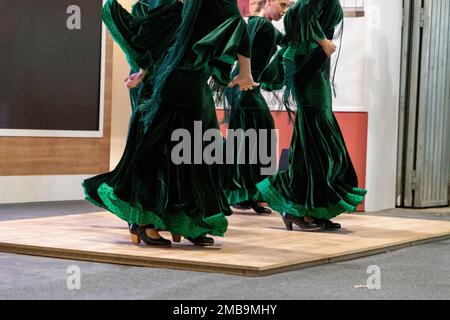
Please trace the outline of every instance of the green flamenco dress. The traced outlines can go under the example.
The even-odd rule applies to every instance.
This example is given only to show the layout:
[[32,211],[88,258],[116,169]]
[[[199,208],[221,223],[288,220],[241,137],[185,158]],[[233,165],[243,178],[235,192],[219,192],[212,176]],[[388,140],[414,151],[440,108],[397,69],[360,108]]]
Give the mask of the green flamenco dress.
[[338,0],[299,0],[287,13],[285,19],[286,34],[285,39],[286,47],[281,51],[285,69],[287,101],[291,93],[297,107],[295,126],[290,149],[290,158],[288,170],[266,179],[257,186],[263,198],[267,200],[271,207],[281,213],[301,218],[310,217],[319,220],[329,220],[345,212],[353,213],[363,201],[367,191],[358,188],[358,180],[338,124],[332,112],[332,93],[330,79],[330,60],[316,41],[326,38],[332,39],[336,28],[343,18],[343,10]]
[[[252,148],[248,142],[241,141],[239,145],[235,140],[234,163],[226,166],[225,173],[226,181],[225,185],[228,202],[232,205],[243,203],[253,200],[263,200],[254,198],[258,192],[256,185],[267,177],[261,173],[261,168],[265,166],[258,160],[258,148]],[[228,117],[228,129],[235,130],[241,129],[245,131],[253,128],[258,133],[260,129],[267,130],[268,136],[266,150],[271,152],[270,132],[275,129],[274,121],[267,103],[261,92],[260,86],[249,91],[241,91],[237,88],[227,89],[225,93],[231,109]],[[271,91],[275,89],[281,89],[280,85],[274,82],[274,78],[267,76],[263,80],[261,76],[270,62],[283,38],[282,33],[274,27],[270,20],[264,17],[250,16],[248,23],[248,27],[252,53],[251,65],[253,78],[267,91]],[[245,163],[239,164],[236,157],[244,152],[247,158]],[[237,75],[239,71],[237,67],[232,74]],[[252,157],[256,160],[253,164],[249,162]]]
[[[171,0],[140,0],[135,2],[132,6],[131,16],[136,17],[145,17],[148,13],[150,11],[162,5],[165,5],[173,1]],[[132,108],[133,109],[143,101],[141,100],[150,98],[152,92],[151,87],[152,79],[147,77],[138,87],[130,89],[130,100]],[[131,67],[130,75],[133,73],[140,71],[137,69],[133,69],[133,66],[129,66]],[[168,33],[173,34],[173,29]],[[134,67],[138,67],[135,64]],[[172,27],[174,26],[172,23]]]
[[[141,67],[147,70],[155,69],[157,62],[150,57],[156,57],[159,62],[169,45],[170,38],[174,37],[181,21],[181,15],[182,5],[175,0],[145,0],[135,2],[132,6],[131,16],[117,1],[108,1],[102,11],[102,18],[110,31],[113,38],[125,53],[131,69],[130,74],[138,72]],[[90,179],[83,183],[85,190],[86,199],[98,206],[107,209],[95,192],[90,191],[96,189],[103,183],[109,183],[120,170],[124,166],[128,164],[133,153],[136,149],[143,135],[143,127],[141,119],[141,112],[136,108],[141,102],[151,97],[153,77],[147,76],[138,87],[129,89],[132,112],[129,124],[129,130],[123,154],[116,168],[112,171]],[[150,49],[146,45],[146,39],[134,36],[139,32],[143,35],[160,30],[161,34],[157,35],[164,41],[156,42]]]
[[[148,12],[144,17],[135,18],[124,10],[118,11],[118,18],[108,14],[113,12],[112,8],[119,7],[116,1],[110,0],[104,10],[104,20],[114,37],[126,43],[122,47],[131,61],[148,70],[148,77],[152,78],[152,97],[139,104],[134,113],[137,120],[130,122],[128,140],[133,147],[128,148],[117,168],[112,172],[85,180],[83,184],[87,199],[111,212],[131,224],[151,224],[160,229],[189,238],[209,235],[223,236],[228,227],[227,216],[232,213],[223,190],[219,165],[182,163],[176,165],[172,160],[172,151],[178,143],[172,140],[172,133],[180,128],[194,135],[194,122],[201,122],[203,131],[219,128],[214,106],[213,96],[207,81],[212,75],[218,83],[225,85],[231,81],[231,68],[239,54],[250,57],[250,49],[246,25],[240,14],[236,0],[185,0],[184,5],[175,0]],[[167,9],[167,23],[180,24],[172,35],[160,28],[171,28],[159,20],[163,9]],[[162,58],[153,53],[165,43],[170,44],[169,49],[163,50]],[[142,43],[148,51],[139,51]],[[142,59],[150,64],[141,63]]]
[[[102,18],[113,38],[124,52],[132,72],[136,72],[141,68],[148,70],[156,69],[156,61],[150,57],[156,57],[160,60],[169,45],[170,38],[174,36],[181,22],[182,5],[175,0],[148,1],[151,5],[147,6],[138,1],[133,7],[131,16],[116,0],[108,0],[102,11]],[[83,182],[83,186],[86,199],[97,206],[108,209],[101,199],[96,191],[102,183],[111,184],[119,172],[123,172],[132,159],[133,155],[142,139],[144,128],[142,121],[142,112],[137,107],[140,102],[151,95],[151,86],[153,78],[148,75],[139,87],[130,90],[130,96],[132,111],[126,143],[122,157],[114,170],[91,178]],[[148,47],[142,37],[153,32],[161,41],[155,42],[154,46]],[[157,2],[164,5],[158,8]]]

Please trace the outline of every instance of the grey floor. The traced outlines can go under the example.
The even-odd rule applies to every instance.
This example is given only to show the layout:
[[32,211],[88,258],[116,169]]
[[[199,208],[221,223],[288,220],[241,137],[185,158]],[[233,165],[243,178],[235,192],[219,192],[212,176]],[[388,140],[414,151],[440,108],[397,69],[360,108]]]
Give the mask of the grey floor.
[[[450,240],[408,248],[370,257],[259,278],[254,278],[195,272],[122,266],[0,253],[0,299],[207,299],[227,300],[232,299],[428,299],[450,299]],[[66,202],[11,205],[0,205],[0,220],[23,219],[60,215],[66,215],[98,211],[98,209],[85,202]],[[429,210],[392,210],[374,213],[370,215],[392,216],[450,221],[450,208]],[[372,266],[380,269],[380,289],[369,289],[367,285],[369,276],[367,269]],[[80,272],[80,289],[69,289],[74,275],[67,273],[75,266]]]

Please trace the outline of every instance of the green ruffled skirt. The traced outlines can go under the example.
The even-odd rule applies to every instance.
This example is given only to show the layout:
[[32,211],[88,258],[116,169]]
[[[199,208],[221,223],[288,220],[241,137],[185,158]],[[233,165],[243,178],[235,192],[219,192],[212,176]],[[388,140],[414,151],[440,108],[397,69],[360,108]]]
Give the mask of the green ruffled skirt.
[[[201,121],[203,132],[209,129],[219,130],[212,93],[207,83],[211,75],[224,86],[230,82],[230,70],[238,52],[249,56],[248,37],[245,23],[240,15],[236,4],[225,2],[205,2],[204,5],[217,5],[208,20],[201,20],[205,25],[194,32],[191,38],[199,40],[191,45],[188,51],[165,83],[157,112],[149,127],[144,130],[142,108],[151,107],[145,105],[152,93],[156,66],[166,54],[182,20],[182,4],[175,0],[162,1],[160,6],[153,10],[145,10],[133,16],[123,9],[116,0],[108,0],[103,9],[103,20],[114,38],[126,54],[132,70],[136,71],[140,67],[148,70],[147,80],[141,88],[131,92],[133,107],[125,151],[118,165],[113,171],[85,180],[83,186],[87,200],[111,212],[131,224],[152,224],[158,229],[193,238],[206,235],[224,236],[228,225],[227,216],[232,213],[223,190],[221,165],[193,164],[174,165],[171,152],[178,142],[171,142],[173,131],[183,129],[193,134],[195,121]],[[210,33],[203,32],[210,29]]]
[[[250,146],[248,142],[240,145],[240,150],[235,144],[235,161],[233,165],[227,165],[225,171],[225,189],[228,201],[231,205],[238,204],[245,201],[252,200],[263,200],[258,198],[258,190],[256,185],[267,177],[261,174],[261,168],[268,166],[262,164],[258,156],[258,147]],[[258,133],[260,129],[267,130],[268,137],[266,149],[269,153],[271,150],[271,143],[270,138],[271,130],[275,129],[274,121],[269,108],[259,89],[254,89],[253,91],[241,92],[239,95],[239,105],[233,114],[229,122],[228,129],[241,129],[245,131],[253,128]],[[245,152],[246,158],[245,164],[238,164],[236,155]],[[249,162],[250,157],[257,159],[255,165]]]
[[273,209],[281,213],[287,213],[299,217],[311,217],[321,219],[331,219],[345,212],[351,213],[356,211],[358,206],[363,202],[367,191],[362,189],[358,188],[358,179],[344,141],[341,131],[332,111],[332,99],[330,83],[328,78],[329,68],[325,67],[324,71],[298,74],[296,81],[296,89],[294,96],[298,107],[295,119],[295,124],[290,150],[289,169],[264,180],[257,185],[261,197],[265,199]]
[[182,128],[194,133],[194,121],[202,121],[203,130],[219,128],[211,92],[207,84],[209,75],[202,70],[194,71],[176,70],[170,77],[164,90],[161,106],[150,128],[144,134],[138,110],[134,113],[131,120],[126,150],[119,164],[114,171],[84,181],[83,185],[87,200],[106,209],[131,224],[153,224],[158,229],[165,230],[188,237],[195,237],[206,235],[223,236],[227,229],[228,222],[226,216],[232,213],[220,182],[220,169],[219,165],[195,164],[174,165],[171,158],[172,149],[178,142],[171,142],[172,131]]

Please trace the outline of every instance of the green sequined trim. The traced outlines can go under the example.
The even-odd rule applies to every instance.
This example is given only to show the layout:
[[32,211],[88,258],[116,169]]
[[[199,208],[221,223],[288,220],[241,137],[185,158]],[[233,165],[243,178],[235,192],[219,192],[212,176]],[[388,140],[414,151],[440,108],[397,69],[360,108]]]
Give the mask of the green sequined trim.
[[85,196],[85,200],[89,201],[91,203],[96,206],[100,207],[106,210],[108,209],[103,205],[98,202],[89,195],[86,189],[84,182],[82,182],[83,191]]
[[351,193],[347,194],[344,199],[335,204],[332,204],[328,207],[321,207],[309,209],[305,208],[303,205],[291,202],[285,199],[271,184],[269,179],[265,179],[260,183],[257,186],[265,201],[269,203],[270,207],[282,214],[284,212],[299,217],[303,217],[307,216],[319,219],[331,219],[343,213],[354,213],[359,205],[364,201],[364,195],[368,192],[364,189],[354,188]]
[[352,194],[355,194],[360,196],[365,197],[367,193],[367,190],[357,188],[353,188],[352,190]]
[[228,226],[228,221],[225,214],[221,213],[205,218],[200,218],[196,221],[182,212],[157,214],[156,212],[136,207],[122,200],[116,196],[112,188],[105,183],[99,187],[97,192],[109,211],[113,213],[120,218],[132,224],[153,224],[158,230],[167,230],[174,234],[179,234],[186,238],[190,237],[194,238],[208,234],[215,236],[224,236]]
[[102,13],[102,19],[105,24],[110,32],[113,38],[125,53],[127,60],[131,68],[135,71],[139,70],[140,68],[136,61],[136,57],[138,56],[137,52],[132,48],[122,35],[117,27],[111,14],[111,8],[112,2],[117,0],[108,0],[106,4],[103,6]]

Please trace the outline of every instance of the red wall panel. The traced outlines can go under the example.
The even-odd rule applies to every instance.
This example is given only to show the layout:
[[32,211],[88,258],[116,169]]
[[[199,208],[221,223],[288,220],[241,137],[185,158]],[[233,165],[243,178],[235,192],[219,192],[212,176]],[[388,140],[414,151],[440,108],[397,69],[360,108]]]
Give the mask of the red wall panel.
[[[335,112],[335,116],[339,124],[348,150],[358,176],[359,184],[359,188],[365,188],[366,182],[367,143],[368,118],[368,114],[364,112]],[[293,129],[293,124],[289,122],[287,112],[277,112],[272,112],[276,127],[279,131],[279,150],[280,154],[283,149],[288,149],[290,145]],[[218,109],[217,114],[220,122],[223,118],[223,111]],[[226,125],[221,125],[222,132],[225,136],[226,129]],[[364,205],[359,208],[360,211],[364,210]]]

